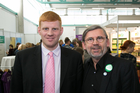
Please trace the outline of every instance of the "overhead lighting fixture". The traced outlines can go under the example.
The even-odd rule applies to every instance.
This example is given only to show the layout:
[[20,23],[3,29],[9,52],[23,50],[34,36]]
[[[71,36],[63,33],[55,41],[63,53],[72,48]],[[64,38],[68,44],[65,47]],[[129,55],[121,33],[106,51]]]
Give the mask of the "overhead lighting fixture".
[[116,7],[104,7],[104,9],[116,9]]
[[103,8],[91,8],[94,9],[105,9]]
[[77,9],[77,10],[81,8],[67,8],[70,9]]
[[124,10],[129,9],[140,9],[138,8],[115,8],[118,9],[126,9]]
[[82,3],[82,7],[84,4],[85,3]]

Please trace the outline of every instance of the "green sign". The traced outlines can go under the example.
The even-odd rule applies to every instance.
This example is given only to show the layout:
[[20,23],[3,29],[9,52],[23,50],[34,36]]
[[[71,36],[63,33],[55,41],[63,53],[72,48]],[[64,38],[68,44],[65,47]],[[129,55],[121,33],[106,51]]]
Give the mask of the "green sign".
[[5,39],[4,36],[0,36],[0,43],[5,43]]

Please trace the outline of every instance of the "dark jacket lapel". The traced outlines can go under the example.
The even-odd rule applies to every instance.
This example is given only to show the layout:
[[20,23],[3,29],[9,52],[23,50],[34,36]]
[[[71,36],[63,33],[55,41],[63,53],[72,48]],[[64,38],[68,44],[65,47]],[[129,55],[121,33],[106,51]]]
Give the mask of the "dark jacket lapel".
[[[112,71],[108,72],[104,71],[106,70],[104,69],[102,80],[100,88],[100,92],[98,93],[105,93],[107,87],[109,82]],[[105,67],[107,64],[112,64],[113,60],[112,56],[109,54],[108,53],[107,59],[105,63]],[[107,73],[107,75],[104,75],[104,73]]]
[[42,58],[41,45],[40,45],[36,47],[35,48],[33,55],[33,59],[32,59],[34,63],[33,62],[34,71],[35,71],[38,78],[40,80],[43,82],[42,79]]
[[63,48],[62,46],[61,48],[61,72],[60,79],[61,77],[60,82],[60,90],[61,90],[64,80],[64,79],[66,75],[67,70],[69,63],[68,56],[67,49]]
[[[87,65],[83,64],[85,65],[83,65],[84,71],[83,83],[84,83],[87,75],[89,71],[90,66],[89,63],[90,65],[89,60],[93,60],[90,58],[89,59],[85,61],[89,62],[85,64]],[[86,68],[86,69],[85,70],[85,68]]]

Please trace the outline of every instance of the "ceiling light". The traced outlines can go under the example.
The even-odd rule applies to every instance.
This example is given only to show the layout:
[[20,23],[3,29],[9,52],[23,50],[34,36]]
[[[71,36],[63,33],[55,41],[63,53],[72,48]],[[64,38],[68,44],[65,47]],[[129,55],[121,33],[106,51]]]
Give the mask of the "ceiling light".
[[140,9],[138,8],[115,8],[118,9]]
[[104,9],[116,9],[116,7],[104,7]]
[[79,8],[67,8],[70,9],[81,9]]
[[94,9],[105,9],[103,8],[91,8]]

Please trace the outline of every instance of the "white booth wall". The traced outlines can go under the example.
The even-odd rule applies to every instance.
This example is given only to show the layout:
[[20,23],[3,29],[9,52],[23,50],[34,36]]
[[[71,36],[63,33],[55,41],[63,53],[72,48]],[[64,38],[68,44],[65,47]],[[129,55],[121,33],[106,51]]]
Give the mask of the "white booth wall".
[[0,30],[1,28],[0,32],[0,36],[5,36],[5,41],[4,46],[5,46],[4,50],[7,49],[9,49],[10,39],[10,37],[18,37],[22,38],[22,42],[24,42],[24,34],[22,33],[17,33],[17,16],[16,15],[11,13],[12,12],[8,12],[8,11],[1,8],[0,11]]
[[71,27],[67,26],[65,27],[64,25],[63,29],[63,33],[60,38],[61,39],[64,41],[66,37],[70,37],[69,38],[71,41],[76,38],[76,36],[75,27],[73,26],[69,26]]
[[24,38],[25,42],[23,43],[29,43],[27,42],[37,44],[39,42],[40,42],[41,37],[40,36],[37,31],[38,31],[37,28],[38,30],[38,26],[29,21],[24,19],[24,32],[25,40]]
[[4,29],[4,30],[12,32],[16,32],[16,15],[11,13],[7,11],[2,8],[0,8],[0,29]]

